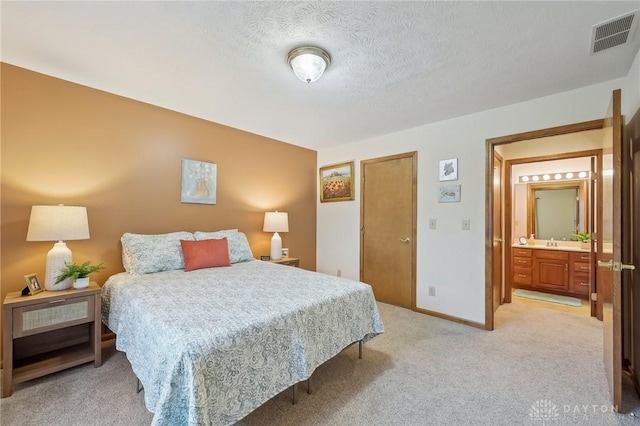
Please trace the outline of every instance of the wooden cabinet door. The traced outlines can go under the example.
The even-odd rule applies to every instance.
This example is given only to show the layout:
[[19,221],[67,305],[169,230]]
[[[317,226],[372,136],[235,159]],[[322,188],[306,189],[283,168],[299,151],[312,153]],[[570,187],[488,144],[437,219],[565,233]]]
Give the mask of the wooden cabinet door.
[[534,273],[537,273],[537,280],[534,276],[534,281],[535,285],[544,288],[555,290],[568,291],[569,289],[569,272],[568,263],[565,261],[546,259],[540,259],[536,262],[538,266],[534,269]]

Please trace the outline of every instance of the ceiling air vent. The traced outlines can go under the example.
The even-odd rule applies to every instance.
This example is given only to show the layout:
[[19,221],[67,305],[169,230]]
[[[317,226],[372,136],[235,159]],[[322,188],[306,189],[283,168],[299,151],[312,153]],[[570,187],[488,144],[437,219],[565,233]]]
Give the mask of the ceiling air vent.
[[593,54],[624,44],[629,40],[638,24],[638,10],[635,11],[594,26],[592,30],[590,53]]

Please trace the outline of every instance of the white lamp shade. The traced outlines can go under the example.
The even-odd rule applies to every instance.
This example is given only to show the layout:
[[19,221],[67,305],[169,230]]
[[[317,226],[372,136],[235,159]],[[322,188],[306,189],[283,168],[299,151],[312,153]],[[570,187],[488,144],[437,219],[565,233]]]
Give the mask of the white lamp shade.
[[53,241],[90,239],[86,207],[57,205],[59,206],[43,205],[37,205],[32,207],[26,241]]
[[265,215],[263,230],[265,232],[289,232],[288,217],[288,213],[284,212],[277,212],[266,212]]

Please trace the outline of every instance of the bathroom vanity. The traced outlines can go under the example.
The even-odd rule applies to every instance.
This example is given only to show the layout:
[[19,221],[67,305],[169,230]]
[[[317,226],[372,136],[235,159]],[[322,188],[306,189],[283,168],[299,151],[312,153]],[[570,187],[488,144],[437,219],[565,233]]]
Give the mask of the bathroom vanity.
[[592,257],[590,251],[574,247],[549,247],[542,245],[529,246],[515,245],[512,248],[512,289],[520,288],[577,297],[585,299],[589,297],[591,285],[591,271]]

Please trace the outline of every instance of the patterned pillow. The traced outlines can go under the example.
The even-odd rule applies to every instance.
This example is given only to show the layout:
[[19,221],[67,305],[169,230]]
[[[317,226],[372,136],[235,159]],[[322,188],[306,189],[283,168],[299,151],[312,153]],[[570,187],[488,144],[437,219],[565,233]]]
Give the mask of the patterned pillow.
[[229,247],[229,256],[231,264],[249,261],[253,261],[254,257],[245,234],[236,230],[220,230],[222,231],[210,232],[202,232],[198,231],[194,233],[195,239],[198,240],[227,238]]
[[138,234],[126,233],[121,237],[123,266],[127,272],[137,275],[172,270],[184,269],[184,260],[180,240],[194,240],[193,234],[188,232],[176,232],[165,234]]

